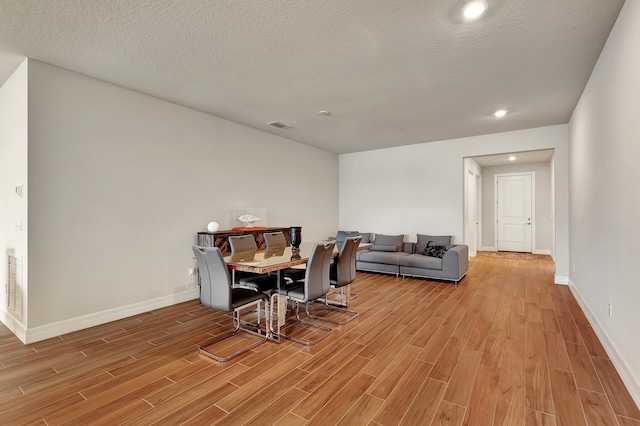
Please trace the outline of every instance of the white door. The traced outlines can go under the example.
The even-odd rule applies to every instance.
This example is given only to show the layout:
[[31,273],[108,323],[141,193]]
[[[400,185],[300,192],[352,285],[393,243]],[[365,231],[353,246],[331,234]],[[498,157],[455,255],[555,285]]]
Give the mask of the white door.
[[497,176],[497,249],[503,251],[532,252],[532,174],[523,174],[521,175],[511,175]]

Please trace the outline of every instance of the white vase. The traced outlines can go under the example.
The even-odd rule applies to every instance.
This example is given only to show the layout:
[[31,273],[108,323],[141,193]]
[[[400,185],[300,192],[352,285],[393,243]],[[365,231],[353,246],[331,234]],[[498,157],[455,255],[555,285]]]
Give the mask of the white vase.
[[219,224],[216,222],[210,222],[207,226],[208,231],[211,232],[215,232],[219,230],[220,228]]

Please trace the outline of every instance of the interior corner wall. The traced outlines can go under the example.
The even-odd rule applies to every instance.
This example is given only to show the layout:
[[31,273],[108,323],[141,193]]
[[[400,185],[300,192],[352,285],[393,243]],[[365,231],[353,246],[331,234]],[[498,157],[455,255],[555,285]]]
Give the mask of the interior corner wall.
[[495,248],[495,176],[499,174],[520,173],[535,172],[535,206],[534,217],[535,223],[535,245],[533,249],[534,253],[548,254],[552,252],[553,225],[552,202],[552,192],[551,167],[550,162],[537,162],[539,163],[515,164],[482,168],[483,184],[483,199],[482,203],[483,209],[483,237],[482,246]]
[[[640,125],[637,114],[640,109],[640,57],[637,53],[640,49],[640,2],[626,1],[604,47],[570,121],[570,260],[573,265],[570,280],[571,287],[636,401],[640,406],[640,340],[637,335],[640,325],[638,270],[640,231],[640,193],[638,189],[640,170],[638,166]],[[608,314],[612,304],[612,316]]]
[[208,222],[217,221],[224,230],[232,226],[231,211],[248,207],[266,208],[268,226],[302,225],[304,240],[315,241],[336,233],[338,217],[338,156],[334,154],[39,62],[29,60],[29,255],[30,261],[29,326],[36,337],[57,329],[81,323],[87,318],[111,320],[114,312],[123,316],[150,301],[162,300],[166,303],[199,297],[188,269],[194,266],[192,247],[196,231],[205,230]]
[[417,233],[432,234],[452,234],[456,243],[463,242],[464,158],[498,153],[548,149],[555,149],[556,245],[556,279],[568,276],[568,131],[567,124],[419,144],[350,154],[344,154],[339,157],[340,177],[340,206],[339,225],[341,229],[390,234],[406,234],[406,240],[415,241]]
[[[27,286],[27,267],[28,263],[27,252],[27,186],[28,114],[27,96],[28,86],[28,64],[26,59],[0,88],[0,252],[0,286],[0,320],[16,334],[26,329],[26,301],[23,297],[22,314],[20,319],[7,311],[7,294],[5,290],[8,279],[7,256],[10,254],[22,260],[23,284]],[[22,185],[23,195],[18,195],[15,189]]]

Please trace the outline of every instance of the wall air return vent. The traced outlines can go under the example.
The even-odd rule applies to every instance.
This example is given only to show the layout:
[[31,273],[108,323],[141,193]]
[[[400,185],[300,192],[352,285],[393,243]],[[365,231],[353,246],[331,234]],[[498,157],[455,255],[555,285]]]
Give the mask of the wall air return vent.
[[272,126],[278,128],[282,129],[291,128],[291,127],[281,122],[277,121],[273,121],[268,123],[267,124]]
[[7,305],[8,311],[12,313],[18,320],[22,320],[23,298],[23,280],[22,259],[9,254],[8,257],[8,269],[7,294]]

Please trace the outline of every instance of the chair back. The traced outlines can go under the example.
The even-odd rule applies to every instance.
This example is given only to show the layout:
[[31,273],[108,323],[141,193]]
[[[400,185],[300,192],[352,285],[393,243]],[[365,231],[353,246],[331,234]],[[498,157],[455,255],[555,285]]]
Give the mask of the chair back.
[[230,236],[228,239],[231,250],[231,258],[233,262],[253,261],[255,255],[257,250],[257,245],[253,235],[242,235],[240,236]]
[[200,299],[203,305],[216,310],[228,312],[233,311],[232,300],[232,289],[229,271],[219,248],[215,247],[201,247],[193,246],[192,248],[197,261],[200,280]]
[[304,285],[305,302],[317,299],[327,294],[330,288],[330,265],[335,244],[334,242],[323,244],[315,244],[311,254],[307,263]]
[[265,241],[267,250],[271,247],[283,247],[287,246],[287,242],[283,232],[266,232],[263,234]]
[[356,256],[362,237],[358,236],[359,237],[347,237],[341,248],[336,261],[336,287],[341,287],[352,283],[356,277]]
[[228,237],[229,244],[232,252],[248,252],[257,250],[257,245],[255,239],[253,235],[242,235],[238,236],[232,236]]

